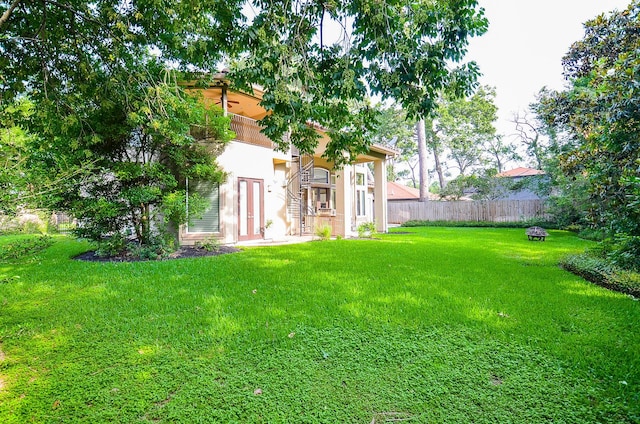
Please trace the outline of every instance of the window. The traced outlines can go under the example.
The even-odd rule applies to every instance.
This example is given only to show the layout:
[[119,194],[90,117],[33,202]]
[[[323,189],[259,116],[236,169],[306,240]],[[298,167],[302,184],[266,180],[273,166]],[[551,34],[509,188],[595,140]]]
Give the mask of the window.
[[312,183],[312,187],[310,191],[311,201],[310,206],[314,208],[315,212],[323,211],[327,214],[327,210],[335,208],[335,191],[333,188],[335,179],[335,176],[331,174],[329,170],[322,168],[314,168]]
[[[189,195],[198,194],[204,199],[207,205],[201,216],[189,218],[191,222],[187,224],[187,233],[216,233],[220,231],[220,226],[219,211],[220,207],[219,190],[219,184],[202,181],[187,181],[187,188]],[[189,204],[187,198],[187,216],[190,216]]]
[[365,216],[366,214],[365,200],[366,198],[366,191],[364,190],[358,189],[356,192],[356,210],[357,216]]
[[316,203],[316,209],[329,209],[329,204],[331,197],[331,188],[313,188],[313,198]]
[[329,184],[329,171],[325,169],[321,168],[314,168],[312,184]]
[[355,176],[356,188],[356,216],[366,216],[366,195],[367,191],[365,185],[365,174],[363,173],[356,172]]

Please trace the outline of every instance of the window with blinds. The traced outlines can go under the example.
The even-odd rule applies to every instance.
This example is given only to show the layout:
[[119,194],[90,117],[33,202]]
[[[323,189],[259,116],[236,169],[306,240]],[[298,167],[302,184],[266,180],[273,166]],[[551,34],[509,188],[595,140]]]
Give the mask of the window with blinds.
[[[219,184],[205,181],[199,181],[189,180],[187,184],[189,194],[198,193],[201,197],[207,201],[207,207],[201,217],[190,219],[191,222],[187,224],[187,233],[216,233],[220,231],[220,211],[219,188]],[[187,214],[189,214],[189,206],[187,202]]]

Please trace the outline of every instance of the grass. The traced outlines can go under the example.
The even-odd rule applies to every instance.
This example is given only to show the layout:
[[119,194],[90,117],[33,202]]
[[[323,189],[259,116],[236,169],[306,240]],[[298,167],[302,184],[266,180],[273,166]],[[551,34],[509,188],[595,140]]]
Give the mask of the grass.
[[207,258],[141,263],[83,263],[67,259],[87,249],[85,245],[60,236],[49,249],[20,261],[0,262],[0,318],[0,423],[44,422],[190,422],[258,423],[323,422],[377,423],[388,422],[572,422],[640,422],[640,303],[627,296],[593,285],[557,267],[560,257],[581,251],[592,244],[567,232],[551,231],[546,242],[528,242],[522,229],[402,228],[412,234],[378,235],[379,240],[341,240],[272,247],[250,248],[241,253]]

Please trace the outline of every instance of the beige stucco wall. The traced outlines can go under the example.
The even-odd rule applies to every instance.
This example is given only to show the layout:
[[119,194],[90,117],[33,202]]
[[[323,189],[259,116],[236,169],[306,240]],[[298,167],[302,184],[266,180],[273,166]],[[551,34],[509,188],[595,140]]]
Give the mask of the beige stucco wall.
[[189,245],[212,236],[218,238],[222,244],[237,243],[238,227],[238,196],[237,192],[238,178],[249,178],[263,180],[264,210],[264,225],[269,219],[273,223],[266,232],[266,236],[270,238],[284,237],[288,230],[286,204],[286,182],[288,159],[287,153],[277,152],[270,149],[236,141],[229,144],[221,155],[217,157],[217,162],[227,173],[227,178],[225,182],[220,184],[220,233],[212,234],[187,234],[182,230],[180,236],[182,244]]
[[286,166],[287,154],[262,147],[234,141],[225,150],[218,158],[219,165],[229,173],[228,178],[224,185],[224,204],[221,208],[221,227],[226,229],[223,239],[224,243],[233,243],[237,241],[237,215],[238,206],[237,191],[238,178],[252,178],[264,180],[264,223],[271,219],[272,223],[267,235],[273,237],[281,237],[286,233],[287,227],[286,204]]
[[[238,242],[238,178],[258,179],[263,181],[264,210],[262,226],[271,221],[270,228],[265,229],[264,238],[277,240],[298,232],[292,226],[295,220],[287,212],[287,178],[291,164],[290,153],[276,152],[271,149],[237,141],[232,141],[217,159],[218,164],[228,173],[227,180],[220,185],[220,233],[211,234],[185,233],[183,228],[180,234],[181,244],[190,245],[213,236],[226,245]],[[357,235],[357,226],[364,222],[375,221],[378,231],[386,231],[386,206],[386,202],[373,202],[373,197],[385,199],[386,194],[376,186],[375,197],[368,188],[368,174],[365,163],[347,166],[340,170],[334,170],[332,164],[316,156],[315,166],[328,169],[336,173],[336,219],[344,219],[336,234],[345,237]],[[363,173],[365,177],[364,185],[367,189],[366,206],[366,216],[356,216],[356,190],[355,177],[356,173]],[[384,161],[375,164],[375,177],[384,181]],[[326,141],[322,140],[321,145]]]

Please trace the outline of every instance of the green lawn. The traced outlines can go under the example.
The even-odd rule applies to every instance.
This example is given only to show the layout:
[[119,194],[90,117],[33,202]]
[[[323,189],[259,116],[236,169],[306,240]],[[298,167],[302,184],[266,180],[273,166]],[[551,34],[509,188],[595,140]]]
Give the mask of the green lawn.
[[560,256],[581,251],[590,244],[566,232],[552,231],[546,242],[528,242],[522,229],[410,228],[411,234],[382,234],[379,240],[343,240],[247,249],[240,253],[208,258],[139,263],[82,263],[68,258],[87,249],[87,245],[61,237],[45,251],[16,262],[0,262],[0,423],[44,422],[263,423],[321,422],[334,423],[430,422],[439,423],[640,422],[640,301],[587,283],[556,266]]

